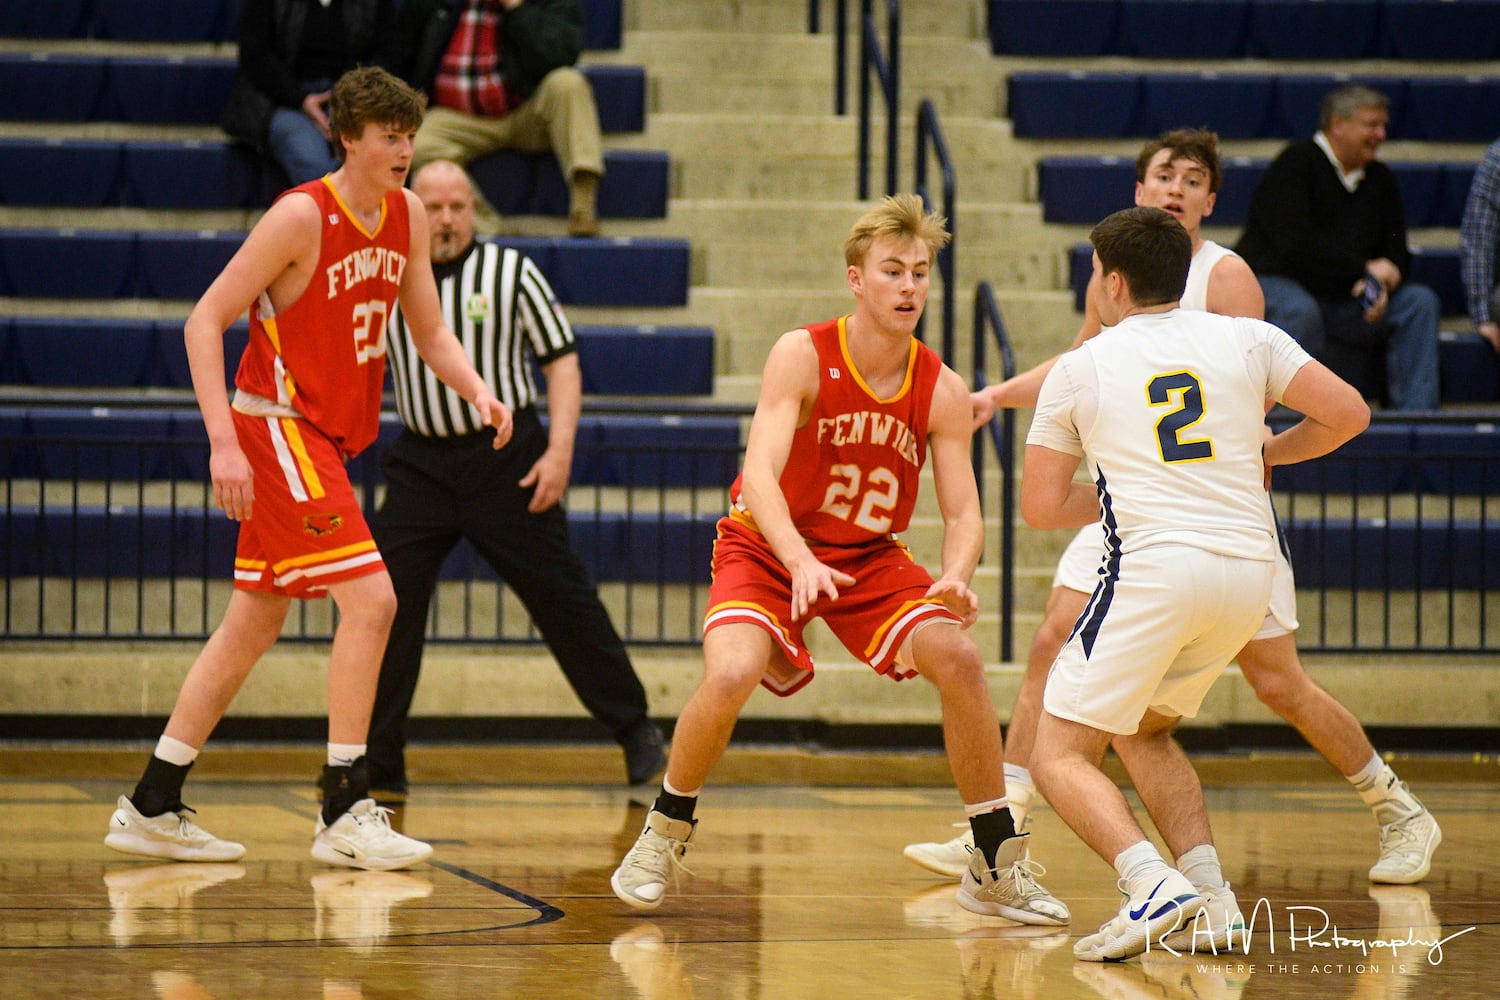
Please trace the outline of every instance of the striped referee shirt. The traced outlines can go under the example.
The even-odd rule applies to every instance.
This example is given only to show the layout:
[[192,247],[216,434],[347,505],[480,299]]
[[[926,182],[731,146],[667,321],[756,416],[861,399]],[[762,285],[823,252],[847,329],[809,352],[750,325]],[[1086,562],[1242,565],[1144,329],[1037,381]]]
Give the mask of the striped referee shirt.
[[[557,303],[553,291],[533,261],[516,250],[477,240],[458,260],[434,265],[443,315],[491,392],[514,412],[533,405],[538,394],[529,359],[545,365],[577,349],[573,332]],[[420,358],[398,307],[393,313],[389,328],[388,359],[400,418],[409,430],[426,437],[453,437],[477,432],[485,428],[477,410],[439,380]]]

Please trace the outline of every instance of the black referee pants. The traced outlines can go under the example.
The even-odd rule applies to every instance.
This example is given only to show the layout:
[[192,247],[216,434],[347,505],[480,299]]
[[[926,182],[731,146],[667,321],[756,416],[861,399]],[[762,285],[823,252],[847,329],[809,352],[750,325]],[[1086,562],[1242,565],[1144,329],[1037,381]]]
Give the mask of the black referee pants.
[[513,440],[498,452],[491,449],[492,433],[487,431],[456,438],[427,438],[406,430],[388,449],[382,461],[388,491],[370,526],[394,584],[398,607],[382,665],[368,741],[368,759],[380,778],[403,783],[407,718],[419,677],[429,608],[442,562],[461,538],[466,538],[521,601],[583,706],[619,740],[648,718],[645,692],[581,558],[572,549],[561,504],[537,515],[526,510],[534,490],[517,485],[546,448],[547,435],[533,407],[516,412]]

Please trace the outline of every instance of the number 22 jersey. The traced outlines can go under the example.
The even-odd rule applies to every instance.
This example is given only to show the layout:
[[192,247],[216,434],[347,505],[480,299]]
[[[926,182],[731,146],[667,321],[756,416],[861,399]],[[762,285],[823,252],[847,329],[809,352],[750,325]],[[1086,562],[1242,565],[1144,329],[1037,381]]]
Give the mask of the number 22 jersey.
[[387,193],[374,231],[365,231],[326,177],[289,189],[312,196],[319,206],[322,223],[318,264],[305,291],[278,314],[264,292],[250,310],[250,337],[235,379],[237,388],[296,411],[332,441],[345,456],[356,455],[376,439],[384,380],[385,334],[388,316],[397,297],[410,246],[410,219],[403,190]]
[[[914,509],[927,447],[927,427],[933,394],[942,366],[940,359],[920,341],[912,340],[906,376],[900,389],[888,399],[879,399],[855,369],[847,350],[846,321],[845,317],[807,327],[819,358],[819,391],[807,423],[797,429],[779,482],[798,532],[811,544],[855,546],[898,535],[908,527]],[[753,512],[747,512],[741,501],[739,478],[731,488],[732,516],[753,525]]]

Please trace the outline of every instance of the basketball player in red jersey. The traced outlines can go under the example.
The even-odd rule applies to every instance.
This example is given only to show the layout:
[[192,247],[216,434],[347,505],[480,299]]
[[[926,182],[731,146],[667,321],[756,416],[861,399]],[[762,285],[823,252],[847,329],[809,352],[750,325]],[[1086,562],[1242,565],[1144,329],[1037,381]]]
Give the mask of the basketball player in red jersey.
[[[893,680],[922,675],[939,688],[948,757],[978,845],[957,897],[967,909],[1031,924],[1062,925],[1069,910],[1040,886],[1004,800],[1002,747],[981,656],[967,629],[978,617],[978,600],[968,587],[982,548],[983,524],[969,455],[970,413],[966,384],[913,336],[926,300],[934,254],[950,239],[940,216],[925,214],[920,197],[888,197],[858,220],[844,243],[848,284],[857,302],[853,314],[786,333],[768,355],[741,475],[731,488],[732,511],[719,522],[704,639],[705,677],[678,718],[663,786],[642,833],[611,879],[612,890],[628,905],[646,910],[659,906],[697,824],[692,814],[700,790],[728,743],[737,715],[758,684],[786,697],[813,680],[813,662],[801,635],[808,619],[820,616],[850,652]],[[910,522],[922,468],[930,454],[944,530],[941,576],[935,582],[896,537]]]
[[[479,411],[500,448],[510,437],[511,413],[492,396],[443,319],[431,269],[426,215],[416,197],[403,188],[424,106],[422,96],[381,69],[367,68],[346,73],[331,93],[331,125],[341,144],[343,164],[333,174],[289,190],[275,202],[192,311],[184,328],[193,381],[211,445],[210,467],[215,503],[240,525],[232,593],[223,620],[189,671],[160,741],[133,795],[120,797],[105,843],[123,853],[185,861],[233,861],[245,853],[242,845],[213,836],[189,820],[180,792],[188,770],[254,664],[277,639],[292,598],[332,596],[340,612],[328,668],[329,744],[312,856],[329,864],[379,870],[405,867],[430,856],[431,846],[393,831],[386,813],[370,799],[363,752],[380,662],[395,607],[395,594],[343,465],[376,438],[383,380],[386,318],[398,297],[424,361]],[[240,365],[232,404],[223,384],[223,333],[248,308],[251,336]]]

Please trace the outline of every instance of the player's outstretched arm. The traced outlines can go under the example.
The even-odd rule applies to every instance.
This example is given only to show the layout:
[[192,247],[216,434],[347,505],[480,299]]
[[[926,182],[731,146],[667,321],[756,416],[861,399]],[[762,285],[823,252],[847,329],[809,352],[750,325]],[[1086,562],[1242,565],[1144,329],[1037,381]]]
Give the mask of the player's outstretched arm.
[[[973,420],[971,426],[975,430],[987,423],[998,409],[1035,408],[1043,383],[1060,355],[1057,355],[1020,374],[970,394]],[[1073,350],[1100,332],[1102,325],[1093,296],[1094,280],[1091,276],[1089,293],[1085,299],[1085,313],[1083,322],[1068,350]]]

